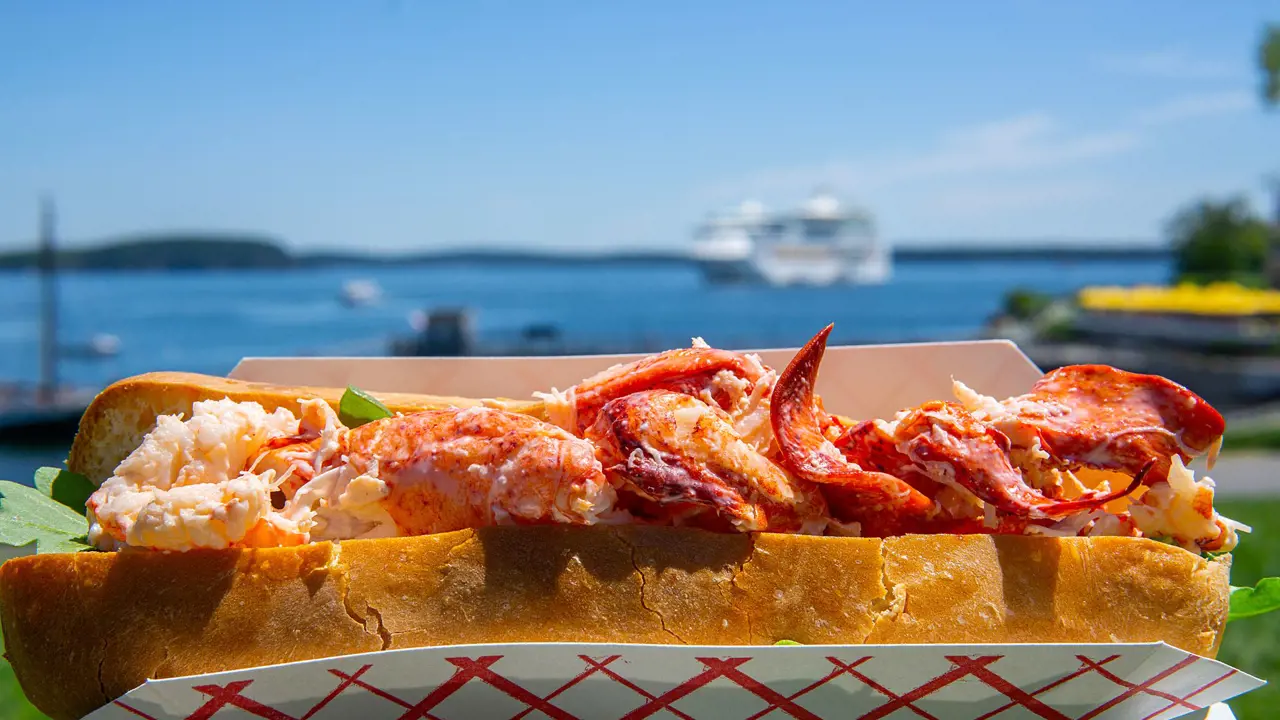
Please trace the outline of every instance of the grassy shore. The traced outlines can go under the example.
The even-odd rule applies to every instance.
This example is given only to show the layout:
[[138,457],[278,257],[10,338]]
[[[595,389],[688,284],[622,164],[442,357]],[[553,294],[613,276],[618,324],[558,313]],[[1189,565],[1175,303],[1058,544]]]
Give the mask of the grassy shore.
[[[1280,613],[1230,623],[1218,659],[1274,683],[1230,703],[1239,720],[1251,720],[1275,717],[1275,709],[1280,707]],[[1280,499],[1223,501],[1217,504],[1223,514],[1253,527],[1254,533],[1246,537],[1233,556],[1232,582],[1236,585],[1252,585],[1261,577],[1280,576]],[[36,719],[45,717],[25,701],[8,664],[0,661],[0,716],[14,720]],[[1114,602],[1123,603],[1125,598],[1111,598]]]
[[[1250,720],[1275,717],[1280,704],[1280,612],[1234,622],[1228,626],[1218,658],[1272,684],[1241,697],[1229,703],[1239,720]],[[1236,500],[1217,502],[1220,513],[1253,527],[1253,534],[1244,536],[1241,544],[1233,554],[1232,581],[1233,585],[1253,585],[1261,577],[1280,576],[1280,499]]]
[[1259,427],[1248,427],[1228,432],[1223,439],[1223,450],[1280,450],[1280,426],[1272,424],[1267,424]]
[[[0,716],[10,720],[39,720],[47,717],[28,703],[21,690],[15,678],[11,666],[6,662],[0,659]],[[0,639],[0,648],[2,648],[2,639]]]

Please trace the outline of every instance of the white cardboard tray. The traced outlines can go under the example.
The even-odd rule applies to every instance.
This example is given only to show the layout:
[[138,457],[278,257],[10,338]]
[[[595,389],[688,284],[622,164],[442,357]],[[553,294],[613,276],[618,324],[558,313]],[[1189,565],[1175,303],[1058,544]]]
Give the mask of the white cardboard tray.
[[1056,720],[1140,718],[1162,720],[1196,712],[1261,685],[1261,681],[1214,660],[1202,658],[1162,644],[1058,645],[690,647],[680,646],[532,643],[395,650],[215,674],[151,681],[90,716],[94,720],[165,718],[379,719],[384,718],[556,718],[562,720],[594,718],[906,718],[1047,718]]

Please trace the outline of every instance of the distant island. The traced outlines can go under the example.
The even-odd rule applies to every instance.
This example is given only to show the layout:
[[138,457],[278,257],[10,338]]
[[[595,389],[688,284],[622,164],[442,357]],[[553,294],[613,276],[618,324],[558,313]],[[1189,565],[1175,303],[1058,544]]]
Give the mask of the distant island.
[[[90,247],[58,249],[56,261],[59,269],[74,270],[201,270],[295,267],[297,260],[278,242],[267,237],[192,233],[121,238]],[[34,249],[0,254],[0,268],[7,269],[37,268],[39,252]]]
[[[199,233],[167,233],[119,238],[91,246],[59,249],[56,265],[63,270],[225,270],[426,265],[452,264],[456,265],[499,264],[522,265],[690,265],[689,256],[675,251],[594,253],[553,251],[479,250],[441,250],[416,253],[380,254],[361,252],[294,253],[277,239],[262,235]],[[1060,241],[1052,244],[1028,240],[1026,244],[1004,243],[998,245],[954,242],[907,245],[894,249],[894,261],[1038,260],[1165,259],[1172,256],[1165,247],[1125,241],[1072,244]],[[39,263],[37,250],[0,252],[0,270],[35,269]]]

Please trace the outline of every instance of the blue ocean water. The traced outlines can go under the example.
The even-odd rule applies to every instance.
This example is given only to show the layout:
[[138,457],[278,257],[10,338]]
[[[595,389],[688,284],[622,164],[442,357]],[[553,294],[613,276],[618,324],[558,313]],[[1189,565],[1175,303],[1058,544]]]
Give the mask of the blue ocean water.
[[[1163,260],[902,262],[896,266],[893,281],[881,286],[817,288],[709,287],[693,268],[621,266],[601,267],[458,266],[233,272],[131,273],[78,273],[62,276],[59,287],[61,342],[75,345],[103,332],[121,340],[119,355],[105,360],[66,360],[60,368],[64,382],[100,386],[125,376],[156,370],[182,370],[221,374],[246,355],[385,355],[389,337],[410,333],[410,313],[439,306],[471,307],[480,340],[490,343],[511,342],[529,324],[553,323],[574,346],[669,348],[686,345],[694,335],[725,348],[795,346],[829,322],[836,323],[832,343],[965,339],[974,335],[1014,286],[1061,294],[1092,284],[1162,283],[1171,269]],[[38,377],[38,278],[32,273],[0,272],[0,382]],[[0,449],[0,478],[26,479],[37,465],[61,462],[66,448]],[[342,283],[354,279],[371,279],[383,287],[383,300],[375,306],[348,309],[337,299]]]

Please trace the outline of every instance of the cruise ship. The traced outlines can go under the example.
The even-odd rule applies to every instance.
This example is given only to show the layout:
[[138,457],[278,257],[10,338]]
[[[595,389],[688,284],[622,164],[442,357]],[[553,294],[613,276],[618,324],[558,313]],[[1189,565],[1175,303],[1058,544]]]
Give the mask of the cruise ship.
[[863,212],[846,208],[830,193],[818,192],[794,212],[771,214],[758,202],[747,201],[733,212],[715,216],[699,226],[695,234],[692,256],[709,282],[785,285],[876,284],[886,282],[891,274],[891,254],[887,245],[878,238],[871,217]]

